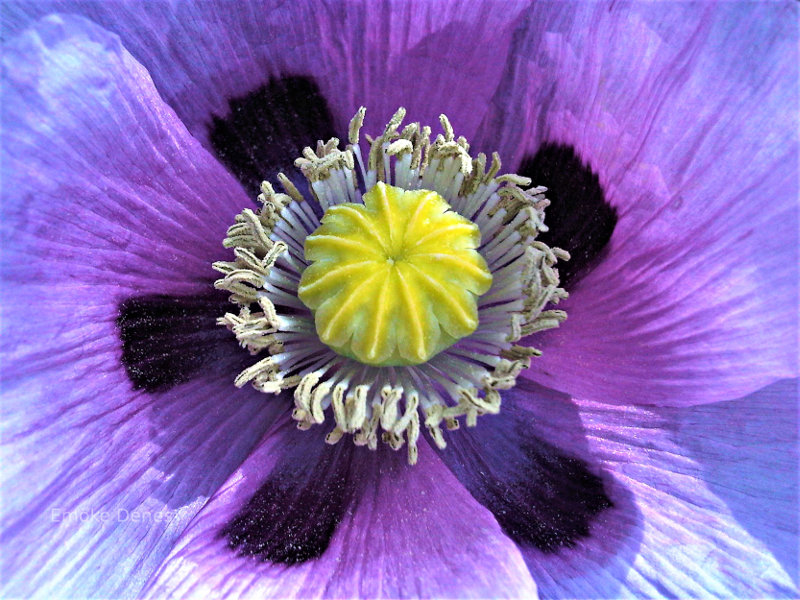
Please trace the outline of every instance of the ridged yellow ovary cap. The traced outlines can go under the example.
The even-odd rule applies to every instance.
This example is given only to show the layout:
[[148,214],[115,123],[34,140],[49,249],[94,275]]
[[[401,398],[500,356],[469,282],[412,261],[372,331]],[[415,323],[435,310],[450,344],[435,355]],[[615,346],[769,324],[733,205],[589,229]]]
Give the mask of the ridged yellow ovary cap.
[[324,213],[321,226],[306,239],[304,250],[309,266],[302,274],[298,292],[300,300],[314,312],[316,330],[321,341],[339,353],[369,365],[382,366],[422,364],[478,327],[477,299],[491,287],[492,276],[483,257],[479,254],[480,232],[475,224],[453,211],[440,194],[427,190],[409,191],[379,182],[363,196],[364,204],[346,203],[333,206]]

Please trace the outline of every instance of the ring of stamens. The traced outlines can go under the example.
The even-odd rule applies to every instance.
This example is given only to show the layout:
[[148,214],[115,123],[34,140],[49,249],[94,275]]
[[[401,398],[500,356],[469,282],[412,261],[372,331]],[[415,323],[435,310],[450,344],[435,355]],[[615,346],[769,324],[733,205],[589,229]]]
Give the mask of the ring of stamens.
[[560,286],[555,264],[569,255],[534,239],[544,226],[545,188],[532,187],[529,179],[515,175],[498,175],[501,165],[496,152],[489,163],[483,153],[471,158],[465,138],[456,138],[447,117],[439,117],[444,132],[431,141],[431,128],[414,123],[399,129],[406,112],[400,108],[377,139],[368,138],[368,151],[363,153],[358,141],[365,111],[362,107],[351,122],[348,146],[340,151],[337,138],[305,150],[296,163],[309,183],[310,191],[323,210],[346,203],[364,205],[364,197],[379,182],[409,191],[428,190],[440,195],[456,213],[479,228],[482,240],[476,249],[492,274],[491,287],[477,300],[478,328],[418,364],[370,365],[331,349],[319,339],[313,313],[298,296],[302,278],[309,266],[303,249],[309,236],[321,226],[319,218],[297,188],[282,173],[278,177],[285,193],[276,192],[269,183],[263,182],[260,211],[244,210],[230,229],[223,245],[234,250],[236,260],[213,264],[223,276],[214,286],[228,291],[239,310],[219,319],[252,354],[268,354],[235,378],[237,387],[248,383],[268,394],[295,387],[293,416],[301,429],[323,423],[331,413],[335,424],[326,441],[336,444],[347,432],[356,444],[376,448],[379,436],[395,450],[407,443],[410,463],[416,462],[418,437],[423,424],[438,447],[446,445],[441,425],[454,430],[463,416],[467,426],[475,426],[478,415],[499,412],[501,390],[510,388],[538,350],[514,344],[523,336],[559,325],[567,316],[563,311],[545,308],[568,296]]

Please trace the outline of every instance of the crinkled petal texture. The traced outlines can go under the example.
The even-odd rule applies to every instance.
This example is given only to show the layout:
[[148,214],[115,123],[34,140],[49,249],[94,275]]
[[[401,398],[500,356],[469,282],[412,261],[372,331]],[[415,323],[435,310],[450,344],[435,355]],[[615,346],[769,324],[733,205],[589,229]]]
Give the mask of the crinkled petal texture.
[[[290,75],[311,76],[338,119],[336,131],[324,135],[339,135],[356,109],[362,104],[368,106],[367,131],[378,131],[399,105],[407,106],[411,119],[435,124],[441,112],[458,116],[453,124],[465,137],[474,134],[498,85],[508,53],[512,27],[527,1],[508,1],[500,9],[492,2],[465,3],[458,0],[388,1],[377,3],[364,0],[321,2],[306,0],[283,2],[256,0],[238,2],[234,11],[228,2],[177,3],[155,2],[144,12],[139,1],[122,2],[23,2],[9,7],[4,18],[10,31],[21,26],[31,18],[55,10],[82,13],[120,35],[126,47],[150,72],[159,91],[197,138],[208,142],[211,115],[224,116],[229,113],[229,99],[247,96],[273,79]],[[453,94],[458,89],[469,90],[469,94]],[[293,128],[289,116],[285,129]]]
[[539,382],[578,397],[621,402],[682,405],[738,398],[776,379],[797,374],[798,212],[798,114],[796,104],[798,50],[797,3],[577,3],[533,3],[515,33],[510,61],[496,96],[497,114],[486,122],[481,135],[501,142],[501,156],[515,164],[546,142],[572,146],[598,175],[607,199],[617,210],[620,217],[603,261],[576,286],[564,308],[570,316],[563,326],[530,340],[545,351],[528,374]]
[[[7,595],[27,597],[35,592],[43,597],[132,596],[159,564],[184,526],[259,440],[277,406],[253,391],[236,391],[230,383],[240,365],[240,350],[213,321],[226,299],[208,296],[213,275],[209,263],[221,254],[220,242],[228,224],[248,199],[238,184],[183,127],[172,110],[162,102],[145,70],[123,49],[117,37],[81,18],[50,16],[6,44],[3,57],[2,337],[3,511],[3,577]],[[183,359],[199,349],[211,352],[202,377],[188,380],[168,370],[160,380],[137,379],[137,374],[156,372],[145,356],[126,373],[117,322],[125,305],[129,342],[135,350],[141,333],[170,341],[161,357],[151,343],[155,366],[194,367]]]
[[[797,370],[796,114],[790,102],[796,82],[796,6],[543,3],[499,9],[492,3],[342,4],[182,3],[102,3],[60,5],[88,15],[120,35],[131,56],[116,37],[77,17],[51,17],[10,42],[4,53],[3,226],[3,443],[3,578],[11,595],[136,596],[146,587],[150,596],[534,596],[568,596],[794,596],[797,487],[796,386],[779,382],[740,401],[690,408],[634,408],[628,403],[695,404],[735,398]],[[321,427],[302,434],[282,420],[241,465],[281,405],[229,386],[239,366],[234,342],[196,378],[161,377],[146,356],[125,364],[125,354],[138,340],[120,341],[121,309],[133,337],[176,326],[164,294],[205,316],[214,299],[202,300],[225,228],[249,199],[203,144],[234,170],[231,149],[256,155],[247,168],[263,174],[260,149],[277,147],[303,123],[304,109],[253,110],[276,89],[313,96],[324,107],[327,96],[339,130],[357,105],[368,103],[372,130],[399,104],[408,104],[412,118],[430,120],[448,111],[459,131],[471,136],[483,121],[481,147],[497,144],[514,163],[546,141],[572,146],[595,170],[620,219],[604,261],[572,290],[567,324],[533,341],[546,350],[530,377],[589,400],[538,402],[530,388],[508,394],[512,405],[493,427],[452,434],[450,452],[491,450],[446,469],[423,443],[417,467],[407,467],[399,454],[323,444]],[[59,2],[4,6],[3,16],[19,31]],[[200,328],[197,337],[172,335],[168,350],[186,357],[194,347],[222,348],[216,336]],[[556,547],[516,520],[500,511],[536,516],[571,542]],[[534,499],[538,489],[524,478],[533,472],[566,509],[581,513],[565,519]],[[501,425],[525,413],[547,448],[512,442],[526,428]],[[240,137],[276,117],[266,144]],[[218,118],[237,115],[242,123],[220,133]],[[305,142],[332,133],[313,130]]]
[[[240,3],[233,12],[226,3],[156,4],[141,12],[138,3],[68,3],[69,10],[85,13],[120,34],[127,47],[151,72],[160,92],[190,129],[253,189],[266,171],[261,155],[293,136],[307,141],[341,132],[349,115],[362,102],[369,106],[367,130],[375,131],[397,105],[408,104],[412,119],[434,120],[440,111],[448,113],[457,128],[483,149],[499,148],[507,164],[515,165],[546,142],[571,146],[598,174],[607,199],[619,211],[619,221],[602,264],[578,284],[565,308],[571,317],[559,331],[541,334],[529,342],[547,350],[529,375],[542,383],[579,397],[632,402],[680,405],[737,398],[781,377],[797,375],[797,113],[793,101],[797,84],[797,5],[773,3],[534,3],[526,6],[452,2],[388,3]],[[66,5],[58,2],[12,4],[5,12],[8,28],[19,27],[34,15]],[[242,123],[221,127],[218,118],[238,116]],[[276,105],[276,96],[292,101]]]
[[[321,428],[299,433],[283,421],[199,514],[148,588],[147,597],[204,597],[220,591],[228,597],[416,597],[528,597],[534,590],[520,569],[514,547],[521,551],[542,598],[591,597],[794,598],[799,590],[793,576],[797,571],[797,381],[787,379],[742,399],[685,408],[646,408],[571,400],[528,382],[508,394],[505,410],[490,423],[449,435],[447,449],[439,453],[452,474],[435,458],[427,443],[422,445],[419,466],[410,468],[385,447],[374,454],[349,445],[325,446]],[[495,515],[493,519],[471,499],[477,499]]]
[[404,453],[394,453],[383,444],[375,453],[342,442],[332,447],[324,444],[322,427],[301,433],[287,420],[279,424],[193,521],[148,589],[148,597],[207,598],[211,596],[228,598],[415,597],[536,597],[536,589],[517,547],[503,534],[490,512],[477,503],[438,459],[426,443],[421,443],[418,465],[406,465]]
[[[542,598],[631,598],[654,597],[708,598],[797,598],[798,474],[798,380],[782,380],[742,399],[682,408],[646,408],[580,400],[565,401],[525,383],[509,394],[506,409],[496,419],[509,419],[505,431],[516,431],[521,423],[534,435],[601,470],[605,489],[614,505],[591,520],[588,535],[554,553],[522,541],[521,546]],[[506,451],[504,460],[489,451],[457,473],[468,488],[474,488],[486,471],[517,489],[525,467]],[[487,448],[492,434],[478,430],[461,438],[451,437],[456,450],[470,446],[473,435],[482,436]],[[516,496],[510,495],[506,509],[522,511],[526,506],[514,506]],[[574,515],[583,511],[588,503],[571,506]],[[507,442],[498,436],[493,443],[501,448]]]

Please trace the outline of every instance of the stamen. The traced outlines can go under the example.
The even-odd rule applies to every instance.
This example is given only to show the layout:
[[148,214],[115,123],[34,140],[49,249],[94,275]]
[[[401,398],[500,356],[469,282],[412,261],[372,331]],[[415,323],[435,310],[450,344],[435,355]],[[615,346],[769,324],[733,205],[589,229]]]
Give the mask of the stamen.
[[296,163],[309,183],[309,190],[325,212],[322,223],[285,174],[277,176],[285,194],[264,183],[259,196],[260,211],[244,210],[229,229],[223,246],[234,249],[235,261],[213,264],[223,276],[214,285],[230,292],[230,300],[239,306],[238,314],[228,313],[219,319],[252,354],[269,354],[241,373],[234,382],[238,386],[248,383],[268,394],[295,387],[293,416],[302,430],[323,423],[330,414],[335,424],[325,441],[334,445],[349,433],[356,444],[375,449],[379,438],[395,450],[407,444],[409,462],[416,462],[420,426],[424,424],[437,447],[446,447],[445,431],[456,431],[462,417],[468,427],[475,426],[479,415],[500,411],[500,390],[509,389],[539,351],[514,344],[525,335],[557,326],[567,315],[548,307],[568,295],[558,284],[557,262],[569,256],[534,239],[545,228],[546,188],[531,187],[530,179],[512,174],[497,176],[502,166],[498,154],[470,156],[467,140],[457,136],[446,116],[439,117],[443,132],[431,144],[431,128],[413,122],[401,128],[406,111],[399,108],[378,137],[364,136],[369,145],[365,152],[359,145],[365,112],[362,106],[349,124],[348,146],[342,151],[336,138],[306,148]]

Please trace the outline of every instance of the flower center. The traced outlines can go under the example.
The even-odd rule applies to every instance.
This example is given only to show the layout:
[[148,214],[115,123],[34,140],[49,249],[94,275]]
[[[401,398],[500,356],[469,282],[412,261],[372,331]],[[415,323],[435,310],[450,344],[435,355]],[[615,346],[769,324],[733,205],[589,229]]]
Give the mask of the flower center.
[[478,325],[477,298],[491,288],[492,278],[485,261],[477,251],[480,244],[480,231],[476,225],[452,210],[450,206],[438,193],[426,189],[409,191],[379,182],[363,196],[364,204],[346,203],[330,207],[323,216],[322,225],[305,240],[305,258],[312,264],[303,272],[298,289],[299,299],[314,312],[316,330],[321,341],[337,352],[367,365],[392,366],[421,364],[462,338],[474,332]]
[[509,389],[539,350],[514,343],[533,332],[556,327],[567,315],[551,307],[568,294],[560,287],[556,263],[570,256],[535,239],[544,226],[545,189],[516,174],[498,175],[501,164],[498,154],[470,156],[467,139],[456,136],[446,115],[439,116],[442,133],[431,139],[431,127],[412,122],[400,128],[406,112],[399,108],[379,136],[359,140],[365,114],[363,106],[351,121],[347,145],[343,150],[337,137],[305,149],[296,162],[323,217],[284,173],[278,175],[283,193],[264,181],[258,212],[245,208],[229,229],[223,245],[234,250],[235,260],[213,264],[222,275],[214,286],[228,291],[238,310],[219,319],[251,353],[262,356],[233,381],[239,387],[249,383],[266,394],[294,388],[294,418],[301,430],[333,420],[326,442],[333,444],[350,434],[354,443],[375,449],[380,439],[396,450],[407,444],[409,463],[418,461],[417,443],[423,426],[437,447],[445,449],[447,431],[476,425],[478,416],[500,411],[501,390]]

